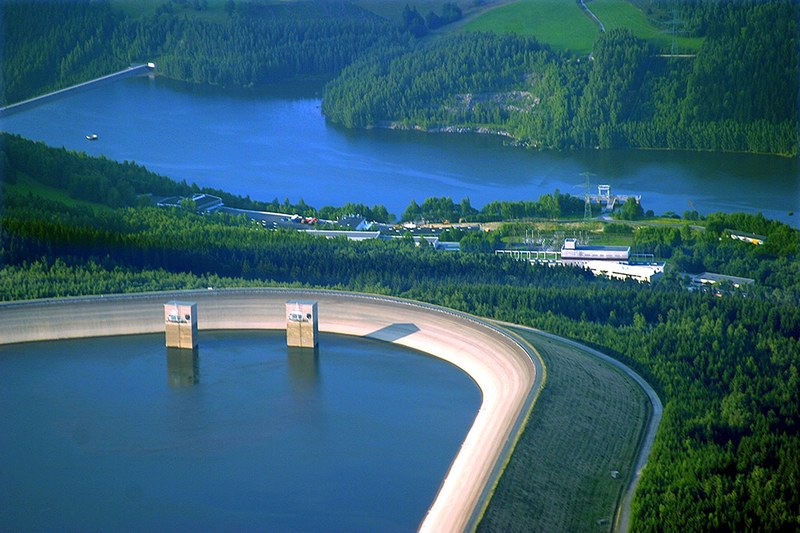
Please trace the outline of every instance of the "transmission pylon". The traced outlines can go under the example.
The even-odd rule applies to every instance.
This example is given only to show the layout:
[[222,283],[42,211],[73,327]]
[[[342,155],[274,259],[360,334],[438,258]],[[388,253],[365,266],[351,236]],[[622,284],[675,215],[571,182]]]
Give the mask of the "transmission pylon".
[[590,177],[586,176],[585,189],[585,200],[584,217],[584,221],[590,221],[592,218],[591,204],[590,193],[590,187],[589,178]]

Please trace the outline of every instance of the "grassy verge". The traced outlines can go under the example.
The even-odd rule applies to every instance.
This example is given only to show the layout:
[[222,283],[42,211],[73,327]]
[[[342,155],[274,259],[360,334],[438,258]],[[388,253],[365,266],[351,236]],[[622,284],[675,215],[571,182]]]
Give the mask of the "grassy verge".
[[[514,33],[533,37],[557,50],[564,51],[568,50],[580,55],[587,55],[592,49],[593,44],[599,35],[599,30],[574,0],[521,0],[493,10],[464,25],[463,29],[467,31],[483,31],[499,33]],[[625,0],[593,0],[586,4],[604,25],[607,31],[618,28],[627,28],[635,35],[649,42],[663,53],[670,53],[673,42],[670,26],[660,27],[652,22],[640,8]],[[703,43],[701,38],[685,37],[678,34],[674,41],[676,53],[695,53]]]
[[520,35],[531,36],[557,50],[569,50],[581,55],[587,55],[591,50],[594,42],[599,34],[597,26],[587,17],[573,0],[521,0],[521,1],[494,9],[464,25],[462,31],[481,31],[499,33],[515,33]]
[[[592,11],[603,23],[607,31],[617,28],[627,28],[635,35],[649,42],[665,53],[669,52],[672,46],[672,38],[670,26],[666,25],[659,27],[651,22],[640,8],[624,0],[593,0],[587,4]],[[675,39],[676,53],[694,53],[701,47],[702,39],[677,35]]]
[[[615,368],[579,350],[525,330],[517,331],[536,347],[547,366],[548,380],[543,390],[479,526],[478,531],[611,531],[616,508],[632,475],[639,444],[649,416],[649,406],[646,396],[639,386]],[[612,476],[612,471],[620,472],[616,478]]]

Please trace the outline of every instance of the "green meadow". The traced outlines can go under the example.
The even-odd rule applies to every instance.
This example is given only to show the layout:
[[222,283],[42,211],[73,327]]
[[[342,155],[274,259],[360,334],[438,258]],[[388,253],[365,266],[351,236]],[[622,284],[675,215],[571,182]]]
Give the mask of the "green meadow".
[[[607,31],[618,28],[627,28],[636,36],[646,40],[663,52],[666,53],[670,52],[672,45],[672,33],[670,27],[666,24],[660,27],[648,20],[644,12],[629,2],[622,0],[593,0],[587,4],[592,11],[603,23]],[[675,39],[675,53],[693,53],[697,51],[702,43],[702,39],[693,37],[681,37],[679,27]]]
[[[595,41],[600,34],[599,28],[579,6],[574,0],[521,0],[490,10],[462,26],[464,31],[482,31],[498,33],[512,33],[533,37],[559,51],[570,51],[579,55],[588,55]],[[667,25],[661,27],[648,19],[642,10],[626,0],[592,0],[586,4],[603,24],[607,31],[618,28],[627,28],[636,36],[648,41],[663,53],[669,53],[672,47],[673,39],[670,29]],[[682,37],[679,33],[675,38],[675,53],[695,53],[703,42],[701,38]]]
[[579,7],[574,0],[520,0],[520,1],[490,10],[462,26],[463,31],[481,31],[499,33],[513,33],[525,36],[533,36],[540,42],[548,44],[555,50],[564,51],[568,50],[580,55],[587,55],[591,50],[594,42],[599,34],[599,28]]

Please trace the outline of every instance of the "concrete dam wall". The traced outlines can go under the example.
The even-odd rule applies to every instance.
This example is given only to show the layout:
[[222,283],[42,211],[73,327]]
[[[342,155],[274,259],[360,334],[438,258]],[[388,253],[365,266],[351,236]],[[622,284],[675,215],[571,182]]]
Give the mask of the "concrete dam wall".
[[165,332],[164,304],[171,300],[196,302],[200,349],[203,342],[202,331],[213,329],[286,329],[286,300],[315,300],[318,304],[319,331],[357,336],[390,342],[444,359],[462,369],[476,382],[482,393],[481,407],[433,503],[420,527],[421,531],[464,531],[474,528],[525,420],[540,386],[543,373],[540,360],[533,350],[497,326],[468,315],[430,305],[392,298],[344,292],[282,289],[233,289],[223,290],[188,291],[0,303],[0,344],[71,338]]
[[155,65],[153,63],[140,65],[132,66],[124,70],[69,87],[16,103],[0,108],[0,117],[6,116],[29,108],[79,91],[88,89],[98,85],[126,78],[149,73],[155,69]]

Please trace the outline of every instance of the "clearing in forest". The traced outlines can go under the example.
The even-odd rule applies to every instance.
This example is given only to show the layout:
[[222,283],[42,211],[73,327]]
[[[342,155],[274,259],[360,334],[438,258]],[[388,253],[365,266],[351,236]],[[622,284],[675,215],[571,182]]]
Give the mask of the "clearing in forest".
[[[464,25],[463,29],[469,31],[484,31],[498,33],[513,33],[532,37],[558,51],[570,51],[578,55],[588,55],[600,33],[599,28],[574,0],[521,0],[490,10]],[[703,42],[701,38],[686,37],[682,34],[679,20],[666,21],[660,25],[651,20],[639,7],[625,0],[592,0],[586,2],[587,7],[598,17],[607,31],[618,28],[625,28],[635,35],[647,41],[662,53],[669,53],[673,46],[676,52],[695,53]]]
[[588,55],[599,33],[599,28],[580,8],[574,0],[522,0],[493,9],[465,24],[462,29],[468,31],[494,32],[499,34],[508,33],[534,37],[541,43],[547,44],[555,50],[564,51],[569,50],[579,55]]

